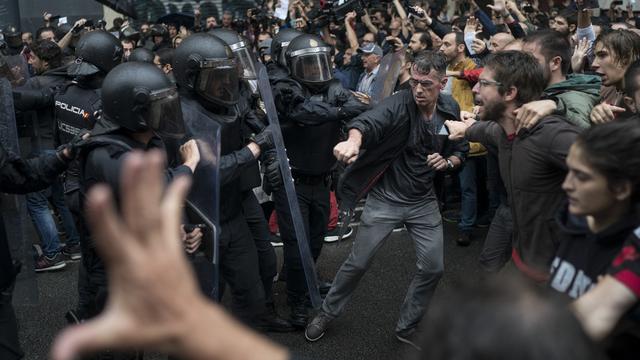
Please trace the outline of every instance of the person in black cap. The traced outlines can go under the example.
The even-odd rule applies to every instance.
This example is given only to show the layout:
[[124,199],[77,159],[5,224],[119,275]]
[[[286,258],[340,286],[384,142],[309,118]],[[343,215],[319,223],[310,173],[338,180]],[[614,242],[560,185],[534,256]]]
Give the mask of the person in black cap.
[[[337,163],[333,155],[333,147],[340,139],[344,122],[365,110],[367,106],[361,103],[332,76],[331,55],[331,48],[318,37],[310,34],[302,34],[291,40],[286,49],[285,59],[288,67],[289,76],[277,79],[272,82],[275,103],[277,108],[285,144],[289,158],[298,198],[303,216],[313,258],[318,259],[326,232],[330,208],[329,194],[331,174]],[[291,321],[294,326],[305,327],[308,318],[306,293],[307,287],[296,237],[286,196],[284,191],[275,191],[274,196],[280,233],[284,243],[284,259],[286,272],[288,301],[291,308]],[[281,55],[274,52],[277,36],[272,47],[273,58],[277,59]],[[321,292],[328,290],[330,284],[321,284]]]
[[131,62],[135,61],[139,62],[154,63],[154,60],[155,56],[153,52],[145,48],[137,48],[133,50],[128,58],[128,61]]

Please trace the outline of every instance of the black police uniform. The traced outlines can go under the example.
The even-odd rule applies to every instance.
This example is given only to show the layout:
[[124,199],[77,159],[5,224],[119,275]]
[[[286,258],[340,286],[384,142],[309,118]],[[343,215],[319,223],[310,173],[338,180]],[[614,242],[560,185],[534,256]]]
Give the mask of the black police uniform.
[[[160,131],[151,125],[159,123],[148,118],[153,114],[161,118],[161,122],[170,122],[179,111],[173,113],[153,110],[149,94],[159,91],[169,94],[155,103],[161,103],[173,95],[175,105],[179,105],[177,92],[161,70],[152,64],[137,62],[128,62],[113,69],[104,80],[102,91],[103,117],[97,122],[87,143],[83,148],[79,161],[80,189],[81,204],[85,204],[86,194],[95,184],[104,183],[110,187],[118,205],[120,197],[120,176],[126,154],[133,150],[165,149],[161,137],[154,135],[147,144],[135,140],[130,133],[141,133],[153,130],[156,134]],[[103,261],[97,252],[91,237],[91,232],[83,221],[81,233],[83,237],[82,247],[83,253],[83,269],[87,272],[85,288],[87,301],[84,309],[86,317],[90,318],[99,314],[104,308],[108,294],[107,277]],[[166,183],[170,182],[179,175],[191,176],[191,169],[184,164],[165,171]],[[137,354],[128,353],[124,354],[102,353],[100,359],[127,359],[136,358]]]
[[[54,154],[47,154],[40,157],[27,160],[10,160],[4,148],[0,144],[0,191],[8,193],[18,193],[22,194],[42,190],[50,185],[66,167],[67,163]],[[17,324],[12,304],[12,293],[14,282],[20,267],[12,259],[2,217],[0,215],[0,359],[7,360],[21,359],[23,355],[18,339]]]
[[[296,75],[292,73],[294,79],[279,77],[273,77],[274,98],[280,120],[283,137],[290,163],[305,227],[314,261],[319,257],[326,232],[330,208],[329,196],[331,173],[337,163],[332,150],[342,137],[342,129],[345,121],[365,110],[367,106],[361,103],[347,90],[343,88],[338,80],[330,79],[314,84],[294,80]],[[284,243],[284,256],[289,302],[292,307],[292,323],[297,326],[305,327],[307,318],[305,308],[307,287],[293,224],[284,191],[277,191],[274,195],[280,233]],[[316,47],[328,49],[321,40],[312,35],[300,35],[291,41],[286,53]]]

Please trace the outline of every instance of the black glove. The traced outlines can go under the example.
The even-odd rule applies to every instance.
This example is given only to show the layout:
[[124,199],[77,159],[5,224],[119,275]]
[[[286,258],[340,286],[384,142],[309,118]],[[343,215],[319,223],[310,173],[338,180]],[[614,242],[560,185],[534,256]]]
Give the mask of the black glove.
[[285,87],[281,88],[280,93],[282,97],[282,103],[288,106],[294,106],[301,102],[305,102],[305,97],[301,92],[299,88],[292,86],[290,87]]
[[260,147],[261,152],[265,152],[274,148],[275,146],[272,129],[272,127],[268,126],[262,130],[259,134],[255,135],[252,140]]
[[[86,142],[85,136],[86,136],[91,132],[85,129],[78,134],[73,137],[67,144],[60,145],[57,149],[57,154],[60,159],[67,162],[73,160],[77,157],[78,153],[81,148]],[[67,155],[64,154],[64,150],[68,151]]]
[[269,154],[262,163],[262,170],[264,173],[263,185],[263,189],[267,194],[271,194],[271,192],[278,191],[283,187],[283,178],[280,169],[279,163],[275,154]]

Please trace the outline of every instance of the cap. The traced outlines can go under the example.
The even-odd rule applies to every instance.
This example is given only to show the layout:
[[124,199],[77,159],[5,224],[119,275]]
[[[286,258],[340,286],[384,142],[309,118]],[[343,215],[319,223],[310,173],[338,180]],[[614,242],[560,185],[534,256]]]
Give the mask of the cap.
[[258,49],[260,53],[266,55],[270,55],[271,53],[271,49],[272,39],[265,39],[265,40],[259,43],[258,45]]
[[378,45],[370,43],[369,43],[357,49],[359,50],[357,51],[362,54],[372,54],[377,55],[382,57],[383,55],[383,51]]

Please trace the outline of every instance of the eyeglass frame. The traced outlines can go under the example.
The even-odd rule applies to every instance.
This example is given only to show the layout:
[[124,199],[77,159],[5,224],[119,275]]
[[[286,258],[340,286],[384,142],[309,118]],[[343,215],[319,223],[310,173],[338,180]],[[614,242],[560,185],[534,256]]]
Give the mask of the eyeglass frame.
[[489,86],[493,86],[500,87],[504,86],[504,84],[500,82],[483,79],[479,79],[478,82],[478,84],[480,88]]

